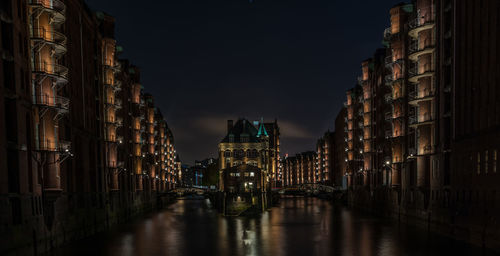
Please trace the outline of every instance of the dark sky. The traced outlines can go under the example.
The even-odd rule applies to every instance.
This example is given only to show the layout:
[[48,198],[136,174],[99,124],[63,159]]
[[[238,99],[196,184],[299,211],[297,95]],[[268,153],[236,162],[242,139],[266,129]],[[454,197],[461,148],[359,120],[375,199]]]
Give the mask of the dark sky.
[[360,70],[361,61],[370,57],[381,44],[383,29],[389,26],[389,8],[401,1],[393,0],[342,0],[185,0],[85,0],[92,9],[104,11],[117,18],[116,37],[119,45],[124,46],[124,53],[119,57],[128,59],[141,68],[142,83],[147,91],[155,96],[155,105],[159,106],[174,134],[176,147],[183,163],[192,164],[196,160],[217,155],[217,145],[226,133],[226,120],[244,117],[250,120],[257,120],[263,117],[267,122],[277,118],[281,129],[282,153],[294,153],[314,149],[316,141],[327,129],[333,130],[334,119],[345,99],[345,91],[354,85]]

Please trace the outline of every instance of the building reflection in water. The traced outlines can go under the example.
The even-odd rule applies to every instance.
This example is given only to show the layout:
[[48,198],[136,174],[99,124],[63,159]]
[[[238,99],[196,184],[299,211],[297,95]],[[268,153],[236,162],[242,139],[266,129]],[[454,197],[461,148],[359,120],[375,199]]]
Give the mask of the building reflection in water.
[[118,229],[72,244],[54,253],[56,255],[213,255],[277,255],[365,255],[369,256],[384,255],[448,255],[452,253],[459,255],[490,255],[480,249],[443,237],[429,234],[423,230],[405,226],[340,207],[334,206],[329,202],[314,198],[284,198],[279,205],[256,217],[223,217],[212,209],[208,200],[181,200],[166,210],[152,215],[147,218],[123,225]]

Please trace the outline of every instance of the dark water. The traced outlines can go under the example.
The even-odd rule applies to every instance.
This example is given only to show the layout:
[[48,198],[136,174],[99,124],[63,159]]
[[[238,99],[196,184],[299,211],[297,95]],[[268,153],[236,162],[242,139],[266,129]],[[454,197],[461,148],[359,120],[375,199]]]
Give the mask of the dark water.
[[288,198],[282,200],[279,206],[274,208],[258,217],[248,217],[228,218],[218,215],[210,206],[208,200],[200,201],[178,201],[166,210],[144,219],[133,222],[106,233],[76,243],[59,250],[55,255],[229,255],[382,255],[494,255],[475,247],[434,234],[430,235],[424,230],[412,227],[401,227],[394,223],[341,207],[335,207],[328,202],[313,198]]

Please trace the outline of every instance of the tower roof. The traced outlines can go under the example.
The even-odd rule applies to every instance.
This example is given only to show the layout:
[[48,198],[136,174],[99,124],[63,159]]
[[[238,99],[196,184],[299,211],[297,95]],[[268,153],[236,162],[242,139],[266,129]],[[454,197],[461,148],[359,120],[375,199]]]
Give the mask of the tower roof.
[[[256,128],[247,119],[241,118],[234,124],[234,125],[227,134],[222,141],[223,143],[226,142],[258,142],[257,136],[258,132]],[[245,141],[240,140],[242,137],[246,137],[249,139]],[[230,139],[231,136],[234,140],[230,141],[229,137]]]
[[261,121],[259,125],[258,134],[257,132],[257,137],[264,136],[269,136],[267,132],[264,124],[262,120]]

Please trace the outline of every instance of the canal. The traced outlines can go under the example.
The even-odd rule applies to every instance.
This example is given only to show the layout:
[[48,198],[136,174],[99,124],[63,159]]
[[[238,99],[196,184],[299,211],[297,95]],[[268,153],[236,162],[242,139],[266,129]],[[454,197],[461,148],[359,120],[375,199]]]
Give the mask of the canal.
[[229,218],[218,215],[216,211],[212,209],[208,200],[180,200],[165,210],[121,226],[112,230],[72,244],[62,248],[53,255],[225,255],[229,256],[238,255],[367,255],[490,255],[494,254],[475,247],[434,234],[429,234],[424,230],[412,227],[401,226],[396,223],[334,205],[329,202],[314,198],[284,198],[277,206],[257,217],[239,217]]

